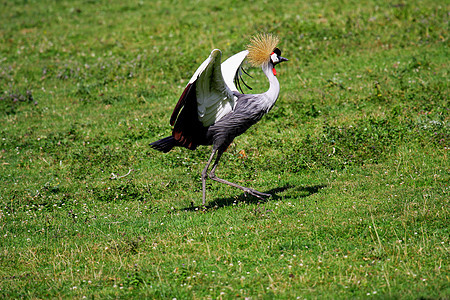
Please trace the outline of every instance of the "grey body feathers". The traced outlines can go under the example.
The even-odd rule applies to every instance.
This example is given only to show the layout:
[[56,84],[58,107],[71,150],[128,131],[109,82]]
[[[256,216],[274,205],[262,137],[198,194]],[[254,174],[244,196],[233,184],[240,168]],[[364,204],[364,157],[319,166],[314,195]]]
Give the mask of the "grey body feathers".
[[206,139],[208,144],[212,144],[215,149],[223,151],[231,144],[234,138],[244,133],[249,128],[260,120],[266,112],[258,100],[258,95],[234,93],[238,98],[235,108],[221,119],[209,127],[206,134]]

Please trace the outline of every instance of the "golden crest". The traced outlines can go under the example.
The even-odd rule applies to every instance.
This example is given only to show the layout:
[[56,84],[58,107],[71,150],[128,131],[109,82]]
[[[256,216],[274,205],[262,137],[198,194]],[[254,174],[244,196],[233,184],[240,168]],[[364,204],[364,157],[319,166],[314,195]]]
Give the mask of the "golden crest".
[[276,47],[280,39],[276,35],[261,33],[251,38],[250,43],[247,47],[249,52],[247,57],[249,62],[254,66],[260,66],[269,62],[270,56]]

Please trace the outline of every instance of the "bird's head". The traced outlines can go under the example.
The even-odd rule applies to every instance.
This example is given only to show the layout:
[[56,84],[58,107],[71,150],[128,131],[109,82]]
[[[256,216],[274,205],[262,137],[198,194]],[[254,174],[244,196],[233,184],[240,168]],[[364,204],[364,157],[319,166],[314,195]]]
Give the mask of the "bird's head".
[[276,73],[274,66],[281,62],[289,60],[281,56],[281,50],[277,46],[279,41],[278,37],[271,34],[258,34],[251,39],[251,44],[247,46],[249,51],[248,58],[249,62],[254,66],[259,66],[266,67],[270,63],[272,64],[274,76]]
[[288,61],[288,59],[281,56],[281,50],[279,48],[275,48],[270,56],[270,59],[272,63],[274,66],[281,62],[286,61]]

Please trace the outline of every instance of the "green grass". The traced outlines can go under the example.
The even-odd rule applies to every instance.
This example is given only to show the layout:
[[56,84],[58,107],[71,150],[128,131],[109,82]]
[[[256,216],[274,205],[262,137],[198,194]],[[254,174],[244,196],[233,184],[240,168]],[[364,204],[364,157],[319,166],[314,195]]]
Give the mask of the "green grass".
[[[0,1],[0,156],[0,298],[104,298],[227,299],[364,298],[446,299],[450,298],[449,235],[449,165],[448,3],[440,1],[387,2],[333,1],[306,2],[228,1],[48,1]],[[273,32],[281,37],[280,47],[289,61],[278,67],[281,95],[273,110],[243,136],[238,137],[220,161],[218,176],[275,195],[265,202],[243,195],[241,191],[208,180],[206,209],[201,209],[201,171],[211,151],[207,146],[194,151],[178,148],[165,155],[149,148],[148,144],[171,133],[168,118],[190,76],[214,47],[222,50],[225,58],[245,48],[250,37],[259,32]],[[258,94],[268,87],[261,70],[249,69],[255,79],[246,79]]]

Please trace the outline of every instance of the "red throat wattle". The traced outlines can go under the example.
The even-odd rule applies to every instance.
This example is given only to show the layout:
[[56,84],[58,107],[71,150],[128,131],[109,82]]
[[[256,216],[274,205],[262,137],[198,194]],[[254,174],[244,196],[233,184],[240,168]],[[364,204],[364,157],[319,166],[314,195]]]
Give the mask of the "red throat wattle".
[[277,76],[276,69],[274,68],[271,70],[273,71],[273,75],[276,76]]

